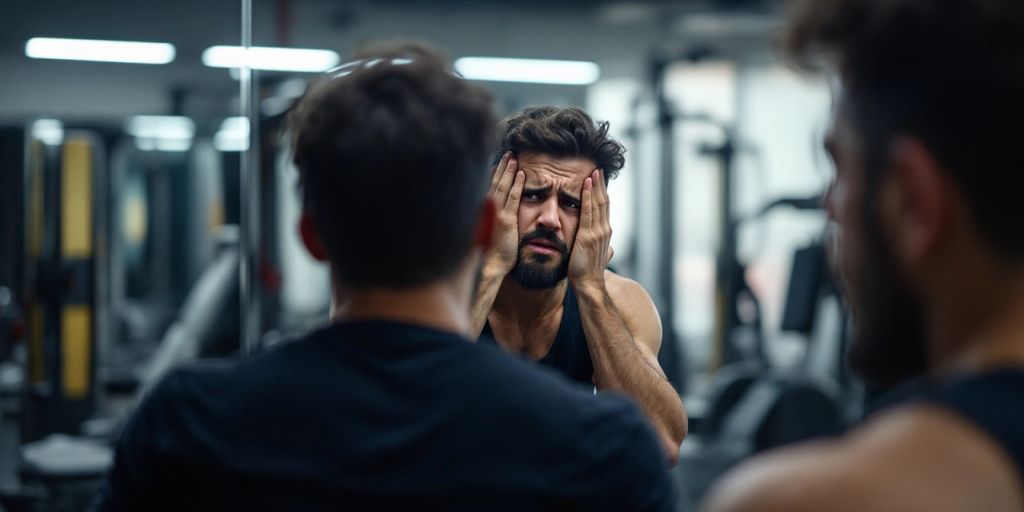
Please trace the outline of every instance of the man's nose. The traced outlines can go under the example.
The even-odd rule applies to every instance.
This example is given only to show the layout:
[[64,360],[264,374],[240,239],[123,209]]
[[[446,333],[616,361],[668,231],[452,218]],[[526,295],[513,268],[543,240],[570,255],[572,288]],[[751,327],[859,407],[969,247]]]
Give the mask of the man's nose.
[[558,200],[554,194],[550,197],[541,205],[541,211],[538,220],[539,225],[551,231],[559,231],[561,226],[558,208]]

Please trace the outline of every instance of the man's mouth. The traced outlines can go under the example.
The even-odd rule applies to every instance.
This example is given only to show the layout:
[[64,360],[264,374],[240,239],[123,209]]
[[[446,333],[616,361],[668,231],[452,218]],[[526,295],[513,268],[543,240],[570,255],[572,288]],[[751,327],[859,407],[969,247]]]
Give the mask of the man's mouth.
[[551,255],[555,255],[561,253],[555,245],[545,241],[539,240],[534,240],[527,244],[533,251],[542,254]]

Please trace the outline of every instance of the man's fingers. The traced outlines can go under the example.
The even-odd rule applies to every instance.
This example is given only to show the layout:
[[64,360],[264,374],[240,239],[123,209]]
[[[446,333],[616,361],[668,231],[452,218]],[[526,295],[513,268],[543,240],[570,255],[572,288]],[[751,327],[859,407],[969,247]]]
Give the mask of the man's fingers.
[[502,157],[492,173],[491,182],[489,189],[489,194],[493,196],[500,182],[500,181],[504,176],[508,167],[508,163],[511,158],[511,152],[506,152]]
[[588,230],[592,229],[593,225],[594,203],[592,190],[593,188],[593,182],[592,178],[587,178],[584,182],[581,201],[581,229]]
[[508,198],[505,204],[506,209],[514,212],[518,212],[518,209],[522,191],[525,183],[525,173],[519,170],[516,174],[511,190],[509,191]]
[[602,228],[606,228],[610,227],[609,212],[609,199],[607,193],[607,186],[604,180],[602,169],[596,169],[593,174],[594,186],[595,190],[594,195],[598,211],[594,213],[597,215],[597,221]]
[[517,161],[513,158],[510,157],[496,189],[494,195],[501,205],[501,203],[507,201],[507,195],[515,179],[517,169]]

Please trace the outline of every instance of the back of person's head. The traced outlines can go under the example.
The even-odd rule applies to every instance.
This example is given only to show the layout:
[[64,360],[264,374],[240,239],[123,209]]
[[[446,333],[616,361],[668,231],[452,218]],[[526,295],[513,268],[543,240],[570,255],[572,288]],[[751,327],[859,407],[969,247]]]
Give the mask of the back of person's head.
[[505,119],[502,124],[500,147],[495,160],[499,160],[504,153],[510,151],[516,155],[525,152],[534,152],[560,158],[585,158],[594,162],[603,171],[606,182],[616,177],[625,164],[624,147],[608,135],[609,122],[596,123],[587,112],[577,107],[540,106],[528,108]]
[[817,57],[825,57],[839,72],[853,125],[863,142],[869,182],[877,183],[894,141],[900,136],[912,136],[924,143],[962,191],[975,224],[985,242],[1008,264],[1024,263],[1024,199],[1024,59],[1024,3],[1020,0],[807,0],[799,5],[788,43],[792,53],[805,65],[815,65]]
[[485,197],[488,180],[488,162],[496,138],[491,96],[485,89],[457,76],[440,53],[422,44],[406,43],[366,49],[313,85],[296,106],[288,120],[293,137],[294,161],[300,172],[304,209],[311,217],[337,281],[350,289],[415,287],[449,276],[466,260]]

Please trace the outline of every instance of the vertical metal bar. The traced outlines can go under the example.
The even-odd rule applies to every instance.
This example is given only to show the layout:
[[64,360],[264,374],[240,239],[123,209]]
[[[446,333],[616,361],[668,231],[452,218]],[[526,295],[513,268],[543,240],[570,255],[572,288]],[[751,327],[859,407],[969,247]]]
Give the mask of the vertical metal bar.
[[110,319],[110,295],[109,291],[110,273],[110,223],[109,219],[111,204],[109,200],[110,171],[109,158],[102,143],[90,133],[87,137],[92,147],[93,189],[93,266],[92,270],[94,326],[92,379],[94,387],[99,387],[99,369],[107,363]]
[[[259,168],[259,135],[256,82],[250,63],[246,60],[240,70],[240,108],[242,117],[249,121],[249,144],[240,161],[240,198],[239,202],[240,260],[240,288],[241,302],[240,313],[241,321],[240,332],[242,353],[247,356],[259,351],[260,333],[260,312],[259,249],[260,245],[259,230],[260,185]],[[241,0],[241,46],[247,50],[252,46],[252,0]]]
[[723,126],[725,140],[721,146],[713,148],[712,155],[719,160],[719,229],[722,238],[719,244],[719,252],[716,262],[716,325],[714,359],[711,369],[743,359],[730,339],[737,326],[737,319],[733,311],[738,299],[740,273],[737,249],[738,239],[738,221],[734,216],[733,197],[734,178],[732,164],[734,149],[732,130]]
[[676,113],[666,91],[666,84],[669,60],[661,58],[656,58],[652,68],[652,81],[660,143],[660,171],[658,175],[659,189],[659,227],[658,231],[659,243],[657,274],[660,285],[661,315],[663,326],[663,338],[662,343],[664,356],[663,366],[673,367],[666,370],[679,391],[685,393],[686,383],[679,355],[681,349],[676,329],[675,284],[675,248],[676,214],[677,208],[675,178],[678,171],[676,166],[675,139]]
[[670,101],[665,90],[666,66],[661,62],[657,67],[655,83],[655,93],[660,139],[661,162],[659,180],[660,197],[658,202],[660,211],[659,233],[661,252],[659,259],[659,280],[662,286],[662,298],[665,310],[663,314],[671,333],[674,333],[675,300],[674,293],[675,276],[673,256],[675,252],[675,179],[676,168],[675,155],[675,118]]

